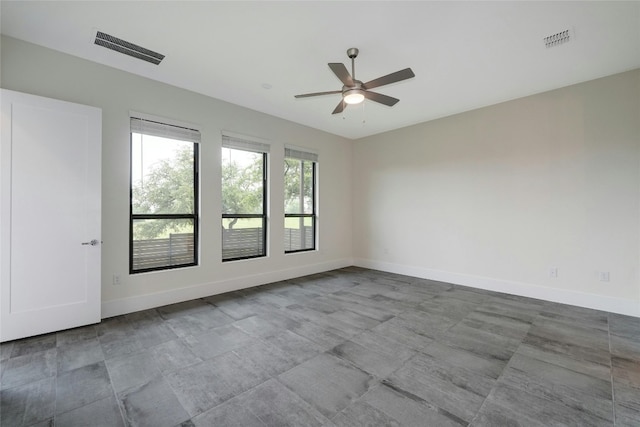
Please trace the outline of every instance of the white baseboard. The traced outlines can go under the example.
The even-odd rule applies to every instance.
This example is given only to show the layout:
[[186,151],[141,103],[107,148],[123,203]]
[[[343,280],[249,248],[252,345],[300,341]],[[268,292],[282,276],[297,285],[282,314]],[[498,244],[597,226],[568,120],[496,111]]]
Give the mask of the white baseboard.
[[317,264],[306,265],[299,267],[250,275],[174,289],[166,291],[102,302],[102,319],[176,303],[256,286],[346,267],[353,265],[353,259],[341,259]]
[[530,284],[442,271],[365,259],[342,259],[321,263],[216,281],[172,290],[102,302],[102,319],[115,316],[237,290],[351,266],[351,265],[415,277],[533,298],[632,316],[640,317],[640,302],[625,299],[541,286]]
[[626,299],[548,287],[530,284],[442,271],[365,259],[354,259],[355,266],[426,279],[516,295],[604,311],[632,316],[640,317],[640,302]]

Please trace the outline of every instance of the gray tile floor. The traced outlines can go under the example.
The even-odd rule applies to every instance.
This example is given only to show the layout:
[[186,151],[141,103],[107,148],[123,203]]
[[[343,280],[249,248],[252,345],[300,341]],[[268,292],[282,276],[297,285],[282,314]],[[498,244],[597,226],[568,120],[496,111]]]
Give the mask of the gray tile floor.
[[324,426],[539,426],[562,425],[591,426],[640,426],[640,319],[353,267],[103,320],[102,324],[1,344],[0,425],[5,426]]

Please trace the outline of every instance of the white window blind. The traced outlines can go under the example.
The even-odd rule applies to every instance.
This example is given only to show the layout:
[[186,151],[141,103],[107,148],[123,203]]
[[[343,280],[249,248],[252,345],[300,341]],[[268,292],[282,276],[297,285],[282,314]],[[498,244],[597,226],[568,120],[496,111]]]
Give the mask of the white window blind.
[[307,161],[318,162],[318,155],[315,153],[308,152],[293,148],[285,147],[285,158],[291,158],[299,160],[303,160]]
[[260,153],[270,153],[270,145],[265,143],[258,142],[231,136],[223,135],[222,138],[222,146],[226,148],[235,149]]
[[199,143],[201,140],[200,132],[198,130],[177,126],[167,124],[135,117],[131,117],[130,120],[132,133],[137,133],[172,139]]

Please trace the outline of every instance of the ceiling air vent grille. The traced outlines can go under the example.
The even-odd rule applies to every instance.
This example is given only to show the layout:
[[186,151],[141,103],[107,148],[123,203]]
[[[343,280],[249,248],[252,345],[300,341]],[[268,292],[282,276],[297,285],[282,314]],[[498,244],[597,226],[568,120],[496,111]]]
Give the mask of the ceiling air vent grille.
[[163,60],[165,56],[156,52],[144,48],[137,45],[118,38],[99,31],[96,33],[95,44],[121,53],[142,60],[158,65]]
[[572,38],[572,31],[569,29],[562,31],[552,35],[548,36],[543,39],[546,47],[549,48],[557,46],[564,43],[569,42]]

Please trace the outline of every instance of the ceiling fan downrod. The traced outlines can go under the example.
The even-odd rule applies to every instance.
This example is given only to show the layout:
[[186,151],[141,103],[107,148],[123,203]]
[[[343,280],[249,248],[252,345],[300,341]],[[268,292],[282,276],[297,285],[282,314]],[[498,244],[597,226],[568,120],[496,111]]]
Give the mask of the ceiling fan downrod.
[[351,48],[347,50],[347,54],[350,59],[351,59],[352,67],[352,71],[351,75],[353,80],[355,81],[356,80],[355,69],[355,59],[358,55],[359,51],[357,48]]

